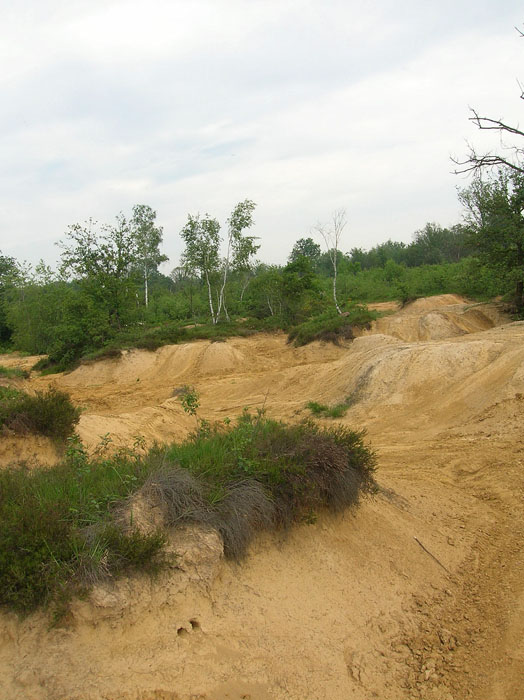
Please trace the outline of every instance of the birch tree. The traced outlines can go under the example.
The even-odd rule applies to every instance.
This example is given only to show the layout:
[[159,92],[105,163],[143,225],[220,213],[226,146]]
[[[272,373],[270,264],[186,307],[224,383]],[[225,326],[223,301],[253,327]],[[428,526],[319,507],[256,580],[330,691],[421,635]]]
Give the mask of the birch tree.
[[220,225],[217,219],[212,219],[207,214],[203,217],[188,215],[188,220],[181,232],[181,236],[185,243],[186,247],[181,260],[182,264],[199,273],[207,288],[209,308],[213,324],[217,324],[219,310],[215,311],[211,284],[212,278],[218,272],[220,261],[219,251],[221,239],[220,234]]
[[[239,271],[246,270],[250,264],[251,257],[255,254],[259,247],[254,236],[246,236],[243,232],[253,225],[253,212],[256,205],[250,200],[245,200],[236,205],[228,221],[228,231],[226,243],[226,257],[220,260],[220,247],[222,240],[220,234],[220,225],[217,219],[212,219],[207,215],[203,217],[188,215],[188,221],[181,234],[186,246],[180,263],[199,274],[207,287],[210,312],[213,324],[217,323],[223,311],[228,321],[229,316],[226,304],[226,292],[229,275],[231,270]],[[213,290],[216,295],[216,307],[215,305]]]
[[250,228],[253,224],[253,211],[257,205],[252,201],[247,199],[236,205],[228,221],[227,251],[223,263],[223,276],[219,296],[217,316],[219,317],[223,308],[227,321],[229,317],[226,304],[226,289],[229,273],[231,268],[239,271],[248,269],[251,257],[256,253],[260,246],[255,244],[256,237],[243,235],[243,231]]
[[159,247],[163,239],[163,229],[155,224],[156,217],[156,213],[149,205],[135,205],[133,208],[132,218],[130,223],[132,234],[135,239],[137,262],[142,271],[144,282],[144,302],[147,309],[149,302],[149,280],[151,272],[157,269],[159,264],[168,260],[167,256],[160,253]]
[[338,209],[333,212],[331,220],[328,224],[322,224],[320,223],[315,226],[315,230],[320,234],[323,240],[333,267],[334,276],[333,277],[333,297],[335,306],[338,314],[342,314],[337,298],[337,276],[338,254],[341,239],[344,229],[347,224],[347,218],[345,209]]

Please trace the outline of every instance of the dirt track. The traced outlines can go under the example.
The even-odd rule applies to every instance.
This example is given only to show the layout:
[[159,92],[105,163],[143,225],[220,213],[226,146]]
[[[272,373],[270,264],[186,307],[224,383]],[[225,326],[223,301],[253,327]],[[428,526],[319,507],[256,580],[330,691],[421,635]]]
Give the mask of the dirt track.
[[[321,517],[316,524],[298,527],[285,539],[261,536],[248,560],[240,567],[223,562],[220,543],[213,533],[181,531],[172,543],[180,556],[179,567],[155,583],[140,579],[97,590],[90,601],[78,602],[62,628],[50,630],[38,615],[22,623],[4,615],[0,643],[0,697],[46,699],[176,700],[233,698],[315,700],[355,699],[516,700],[524,696],[524,437],[524,323],[507,323],[495,306],[468,306],[460,298],[449,296],[423,300],[379,321],[370,332],[345,347],[318,344],[299,349],[286,346],[284,336],[266,336],[162,348],[155,353],[132,351],[119,360],[107,360],[59,377],[31,379],[33,389],[54,382],[85,408],[78,431],[91,447],[109,431],[115,444],[130,443],[138,433],[150,441],[182,437],[193,425],[172,393],[180,384],[193,383],[202,395],[201,415],[212,420],[235,416],[245,407],[265,407],[270,416],[292,419],[307,416],[306,401],[333,403],[352,396],[354,403],[343,421],[354,427],[367,427],[370,441],[379,454],[380,496],[340,519]],[[3,440],[4,460],[20,448],[15,437]],[[51,458],[49,446],[26,444],[24,450]]]

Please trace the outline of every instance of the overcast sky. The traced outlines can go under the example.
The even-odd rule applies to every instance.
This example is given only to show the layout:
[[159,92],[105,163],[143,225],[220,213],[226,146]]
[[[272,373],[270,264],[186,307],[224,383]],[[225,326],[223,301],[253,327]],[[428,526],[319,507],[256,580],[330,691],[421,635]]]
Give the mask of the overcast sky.
[[224,221],[236,202],[248,198],[257,202],[255,234],[261,238],[260,258],[267,262],[284,262],[295,241],[337,209],[346,208],[348,223],[341,248],[369,247],[389,239],[406,241],[429,220],[449,226],[461,218],[455,189],[469,182],[452,174],[451,154],[465,155],[467,139],[482,149],[489,147],[489,133],[477,131],[468,121],[468,107],[518,124],[522,109],[517,78],[524,80],[524,42],[513,27],[524,25],[523,3],[510,0],[367,0],[0,0],[0,252],[35,264],[41,257],[54,266],[60,252],[55,245],[71,224],[91,218],[110,223],[119,212],[129,214],[134,203],[153,206],[164,229],[164,252],[171,258],[164,271],[177,266],[182,248],[179,233],[189,213],[208,213]]

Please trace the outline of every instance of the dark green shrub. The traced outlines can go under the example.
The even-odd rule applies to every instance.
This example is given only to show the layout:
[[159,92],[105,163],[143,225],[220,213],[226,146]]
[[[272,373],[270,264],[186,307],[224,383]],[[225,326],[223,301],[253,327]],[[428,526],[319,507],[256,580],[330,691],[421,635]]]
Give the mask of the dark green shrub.
[[19,433],[38,433],[59,441],[63,441],[72,434],[80,416],[80,410],[72,404],[70,398],[66,393],[51,388],[46,392],[38,392],[34,395],[29,395],[23,392],[8,393],[4,391],[0,393],[0,425]]
[[317,340],[332,342],[336,344],[342,339],[353,340],[353,327],[367,327],[378,316],[373,312],[369,312],[366,307],[355,306],[343,315],[334,315],[330,313],[319,315],[291,329],[288,335],[288,342],[298,346],[302,346]]
[[146,468],[143,462],[129,455],[116,455],[110,460],[90,460],[78,441],[73,441],[63,463],[54,468],[27,469],[24,465],[0,470],[0,604],[21,612],[29,612],[38,606],[51,604],[55,608],[60,608],[74,595],[100,579],[120,574],[129,569],[154,570],[163,562],[160,556],[165,536],[160,533],[144,534],[134,530],[125,532],[115,526],[111,518],[112,506],[126,497],[144,481]]

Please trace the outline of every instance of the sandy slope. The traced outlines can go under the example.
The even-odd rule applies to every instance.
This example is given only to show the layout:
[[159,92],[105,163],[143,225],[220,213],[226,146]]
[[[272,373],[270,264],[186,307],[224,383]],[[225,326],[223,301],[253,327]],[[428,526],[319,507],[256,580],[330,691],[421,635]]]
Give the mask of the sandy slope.
[[178,532],[171,545],[180,556],[177,567],[158,582],[137,579],[96,591],[90,601],[78,603],[61,628],[50,630],[38,615],[22,623],[5,614],[0,634],[0,694],[1,698],[148,700],[247,698],[342,699],[516,700],[524,695],[524,588],[522,541],[524,530],[524,440],[521,427],[524,414],[524,323],[506,324],[496,306],[468,306],[462,299],[446,296],[420,301],[376,323],[372,331],[345,347],[318,344],[295,350],[279,335],[164,348],[154,353],[131,351],[123,358],[85,366],[66,376],[30,380],[35,389],[53,381],[86,408],[80,423],[80,435],[92,446],[109,431],[117,443],[130,442],[138,432],[149,440],[179,438],[192,427],[172,391],[182,384],[193,383],[202,394],[202,416],[213,419],[236,415],[245,406],[265,406],[270,415],[291,419],[307,415],[306,401],[334,402],[351,396],[355,402],[343,421],[354,427],[367,427],[369,439],[378,452],[381,493],[354,513],[298,527],[285,539],[264,535],[241,568],[223,561],[220,543],[212,532]]

